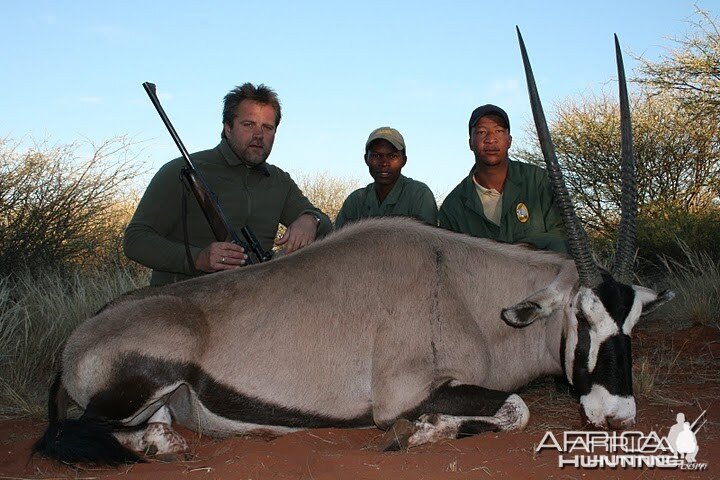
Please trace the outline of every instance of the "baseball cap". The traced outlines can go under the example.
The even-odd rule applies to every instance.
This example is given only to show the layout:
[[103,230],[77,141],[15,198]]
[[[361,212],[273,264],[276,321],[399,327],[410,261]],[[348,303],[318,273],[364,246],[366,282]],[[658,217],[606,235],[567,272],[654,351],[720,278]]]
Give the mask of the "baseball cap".
[[505,124],[504,127],[507,128],[508,132],[510,131],[510,125],[508,116],[506,112],[501,108],[491,104],[487,104],[477,107],[471,114],[468,126],[469,128],[469,134],[471,135],[474,127],[480,118],[490,114],[495,114],[502,118]]
[[387,126],[385,127],[381,127],[376,129],[371,132],[366,143],[366,150],[371,142],[378,139],[383,139],[389,141],[397,150],[405,150],[405,144],[403,136],[395,129]]

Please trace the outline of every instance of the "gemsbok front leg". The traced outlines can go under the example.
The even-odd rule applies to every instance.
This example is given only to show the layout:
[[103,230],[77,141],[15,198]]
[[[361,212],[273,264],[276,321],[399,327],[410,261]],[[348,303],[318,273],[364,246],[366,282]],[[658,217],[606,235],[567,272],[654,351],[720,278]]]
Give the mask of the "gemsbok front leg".
[[[487,431],[505,431],[523,429],[529,420],[529,411],[523,400],[517,395],[484,388],[479,386],[447,382],[436,389],[425,402],[396,422],[384,437],[384,450],[389,451],[403,449],[427,443],[473,435]],[[413,423],[408,418],[416,418]]]

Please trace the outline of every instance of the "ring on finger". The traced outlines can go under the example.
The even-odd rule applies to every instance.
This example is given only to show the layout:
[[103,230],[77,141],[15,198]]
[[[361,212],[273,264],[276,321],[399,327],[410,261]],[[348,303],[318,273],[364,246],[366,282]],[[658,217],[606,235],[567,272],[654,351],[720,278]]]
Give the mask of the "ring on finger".
[[222,257],[221,262],[222,263],[224,264],[226,259],[225,257]]

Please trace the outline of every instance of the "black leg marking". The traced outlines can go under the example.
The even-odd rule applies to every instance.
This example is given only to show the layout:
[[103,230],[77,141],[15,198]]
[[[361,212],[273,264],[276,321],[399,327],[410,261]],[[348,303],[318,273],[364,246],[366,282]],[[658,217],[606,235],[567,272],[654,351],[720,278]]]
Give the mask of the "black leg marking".
[[425,402],[401,417],[415,419],[424,414],[439,413],[456,416],[493,416],[504,404],[510,394],[505,392],[496,391],[473,385],[463,385],[451,386],[449,381],[436,389]]
[[500,430],[497,426],[491,423],[479,420],[473,420],[471,421],[467,421],[460,424],[457,434],[457,438],[475,435],[481,433],[491,431],[496,432]]
[[[406,445],[410,447],[447,438],[458,438],[488,431],[503,431],[521,429],[526,425],[529,418],[529,412],[526,405],[519,396],[489,389],[474,385],[460,385],[452,386],[449,381],[436,389],[424,403],[401,417],[415,419],[413,424],[414,430],[410,435]],[[390,442],[386,448],[405,448],[402,442]]]

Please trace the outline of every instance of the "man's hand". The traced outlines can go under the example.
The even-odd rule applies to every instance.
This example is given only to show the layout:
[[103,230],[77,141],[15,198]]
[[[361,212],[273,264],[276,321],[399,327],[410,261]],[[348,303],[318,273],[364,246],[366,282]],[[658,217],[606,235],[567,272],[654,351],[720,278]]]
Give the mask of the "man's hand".
[[204,272],[209,273],[221,270],[226,270],[240,267],[245,265],[246,255],[243,248],[233,243],[225,242],[214,242],[200,252],[195,261],[195,268]]
[[275,244],[279,246],[284,245],[287,253],[291,253],[310,244],[315,240],[318,223],[314,215],[308,214],[303,214],[294,221],[287,229],[284,234]]

